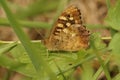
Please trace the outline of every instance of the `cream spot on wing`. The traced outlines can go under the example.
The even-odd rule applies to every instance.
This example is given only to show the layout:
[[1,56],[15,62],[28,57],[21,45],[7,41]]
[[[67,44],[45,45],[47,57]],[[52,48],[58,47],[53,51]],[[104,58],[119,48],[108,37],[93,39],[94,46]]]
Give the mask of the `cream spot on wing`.
[[56,25],[59,27],[63,27],[63,24],[59,23]]
[[61,31],[61,29],[56,29],[57,31]]
[[76,36],[76,33],[72,33],[71,37],[72,35],[72,37]]
[[54,34],[58,35],[60,33],[56,32]]
[[71,20],[73,20],[73,17],[68,18]]
[[67,20],[67,18],[63,16],[60,16],[59,19],[63,20]]
[[63,29],[63,32],[68,33],[69,33],[69,30],[67,29]]
[[71,24],[72,23],[66,23],[66,25],[68,28]]
[[76,21],[75,19],[75,23],[78,23],[77,19]]

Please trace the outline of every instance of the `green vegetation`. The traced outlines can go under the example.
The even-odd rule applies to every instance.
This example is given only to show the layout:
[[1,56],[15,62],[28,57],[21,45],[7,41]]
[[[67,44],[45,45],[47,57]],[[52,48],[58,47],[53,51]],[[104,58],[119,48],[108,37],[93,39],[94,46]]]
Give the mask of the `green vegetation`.
[[[46,48],[42,45],[40,41],[31,41],[22,29],[25,25],[28,28],[51,28],[52,24],[53,24],[57,17],[61,12],[68,1],[66,0],[50,0],[52,1],[46,0],[38,0],[34,3],[29,5],[28,7],[24,9],[24,8],[17,7],[17,13],[15,14],[12,13],[9,7],[12,3],[7,4],[6,0],[0,0],[0,5],[4,10],[7,16],[7,19],[1,18],[0,19],[0,25],[4,25],[11,26],[16,34],[20,41],[14,42],[0,41],[0,66],[7,68],[10,72],[14,71],[23,74],[25,77],[21,80],[76,80],[74,77],[74,73],[77,67],[81,66],[82,70],[82,74],[76,77],[82,78],[80,79],[83,80],[95,80],[99,77],[100,73],[104,72],[105,76],[106,76],[107,80],[120,80],[119,67],[120,69],[120,60],[119,62],[120,56],[120,42],[119,44],[120,38],[120,31],[119,33],[120,27],[120,9],[119,11],[120,6],[120,2],[119,0],[117,1],[115,7],[111,6],[109,0],[106,0],[109,9],[108,10],[108,14],[105,20],[106,24],[108,25],[87,25],[87,27],[91,29],[94,28],[101,28],[110,29],[112,37],[107,47],[106,44],[102,42],[102,37],[97,33],[92,33],[90,36],[90,45],[89,49],[85,50],[81,50],[77,52],[48,52]],[[49,24],[45,22],[36,22],[26,21],[27,17],[33,17],[39,14],[47,13],[50,11],[54,10],[57,9],[57,11],[53,21]],[[118,73],[113,77],[110,76],[110,66],[111,60],[115,63],[118,69]],[[100,67],[95,72],[93,67],[92,66],[91,62],[97,59],[100,65]],[[4,80],[8,80],[9,75],[5,75],[5,76]],[[107,55],[106,59],[103,60],[102,56],[105,56],[103,55]],[[8,56],[8,54],[12,56],[12,58]]]

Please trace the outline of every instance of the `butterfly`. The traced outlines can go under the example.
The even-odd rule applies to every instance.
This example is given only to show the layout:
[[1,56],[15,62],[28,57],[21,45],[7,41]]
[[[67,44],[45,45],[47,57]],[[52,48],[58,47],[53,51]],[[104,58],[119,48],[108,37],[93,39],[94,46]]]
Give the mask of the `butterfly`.
[[89,45],[89,35],[90,35],[88,30],[87,30],[85,26],[83,26],[82,22],[80,9],[78,9],[78,8],[74,6],[71,6],[69,7],[63,11],[61,15],[58,18],[54,25],[48,38],[43,40],[44,44],[48,50],[53,51],[78,51],[82,49],[86,49]]

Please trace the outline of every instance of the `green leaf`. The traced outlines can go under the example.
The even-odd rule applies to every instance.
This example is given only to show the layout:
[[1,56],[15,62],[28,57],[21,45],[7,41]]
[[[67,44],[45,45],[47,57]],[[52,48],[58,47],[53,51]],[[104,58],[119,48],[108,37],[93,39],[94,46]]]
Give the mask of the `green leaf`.
[[12,57],[14,57],[16,61],[18,61],[22,63],[31,63],[31,59],[30,61],[28,54],[27,56],[27,53],[24,48],[21,44],[18,44],[15,48],[10,51],[12,55]]
[[13,59],[8,58],[6,55],[2,55],[1,57],[0,55],[0,66],[1,66],[10,70],[13,71],[20,73],[23,75],[30,77],[32,77],[32,78],[37,76],[36,73],[36,72],[32,64],[28,63],[24,63],[24,64],[17,61]]
[[[21,43],[18,44],[18,45],[11,50],[10,49],[10,54],[12,57],[12,59],[7,57],[8,56],[2,55],[0,58],[0,65],[12,71],[14,71],[22,74],[23,75],[33,78],[37,77],[36,72],[32,63],[27,53]],[[37,49],[41,49],[41,53],[39,53],[44,56],[46,54],[43,55],[42,53],[46,53],[44,51],[46,50],[42,48],[45,48],[43,46],[39,44],[41,42],[33,42],[32,45],[34,45]],[[41,73],[45,72],[43,70],[42,69]]]
[[111,80],[120,80],[120,73],[119,73]]
[[120,54],[120,41],[119,43],[120,39],[120,33],[119,32],[115,34],[110,43],[108,48],[113,51],[112,52],[112,53],[119,54]]
[[[31,63],[31,61],[25,49],[22,44],[18,44],[15,48],[10,51],[13,58],[15,58],[15,60],[19,61],[21,63]],[[33,42],[32,44],[35,48],[36,46],[36,50],[40,50],[41,48],[41,50],[39,54],[43,56],[48,54],[45,54],[46,50],[45,49],[42,45],[43,44],[38,44],[41,42]],[[35,54],[36,54],[36,53],[35,52]]]
[[0,46],[0,55],[14,48],[17,44],[16,42],[14,43],[12,43]]
[[106,45],[102,42],[101,37],[102,36],[98,33],[93,33],[92,35],[91,33],[90,40],[90,45],[91,49],[96,50],[94,49],[98,50],[102,50],[105,49]]
[[116,30],[120,30],[120,0],[118,0],[115,6],[114,7],[110,7],[108,11],[108,15],[106,19],[107,24],[112,28]]
[[85,63],[81,66],[83,67],[82,79],[80,80],[92,80],[93,70],[92,65],[91,67],[90,63]]

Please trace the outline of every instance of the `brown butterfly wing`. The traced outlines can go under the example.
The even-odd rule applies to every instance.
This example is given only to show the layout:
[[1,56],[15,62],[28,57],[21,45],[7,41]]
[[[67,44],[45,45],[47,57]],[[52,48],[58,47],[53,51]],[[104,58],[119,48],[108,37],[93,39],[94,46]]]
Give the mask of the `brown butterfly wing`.
[[89,33],[87,29],[86,31],[86,29],[82,24],[81,15],[80,11],[77,7],[71,6],[67,8],[59,17],[52,30],[49,38],[45,40],[45,44],[49,51],[50,50],[56,50],[71,51],[77,51],[81,49],[82,48],[86,48],[88,47],[89,37]]

